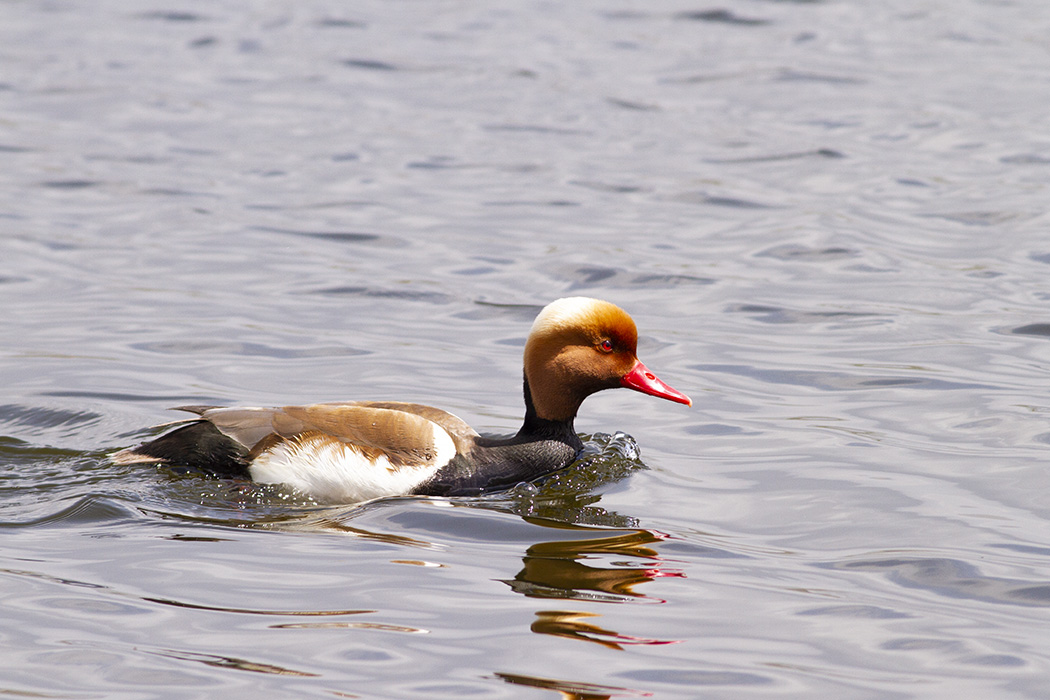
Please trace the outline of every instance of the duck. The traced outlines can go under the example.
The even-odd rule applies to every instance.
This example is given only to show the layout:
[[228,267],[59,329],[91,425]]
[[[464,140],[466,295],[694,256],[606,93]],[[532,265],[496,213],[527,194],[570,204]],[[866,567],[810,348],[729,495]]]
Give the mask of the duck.
[[585,297],[566,297],[549,303],[535,318],[525,344],[523,360],[525,416],[518,432],[506,437],[482,436],[454,414],[431,406],[399,401],[343,401],[279,407],[184,406],[175,408],[195,415],[156,427],[174,429],[136,447],[124,449],[110,456],[117,465],[150,464],[192,468],[213,476],[249,478],[256,483],[285,485],[321,504],[347,504],[394,496],[475,496],[535,481],[566,467],[580,456],[584,446],[573,425],[581,404],[589,395],[610,388],[626,388],[691,407],[691,398],[663,382],[637,358],[638,331],[631,315],[611,302]]

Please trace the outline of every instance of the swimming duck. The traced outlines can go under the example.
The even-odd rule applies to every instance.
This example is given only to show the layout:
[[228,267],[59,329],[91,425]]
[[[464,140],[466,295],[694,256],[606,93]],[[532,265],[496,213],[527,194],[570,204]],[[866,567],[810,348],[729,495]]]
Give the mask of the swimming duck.
[[118,464],[153,463],[195,467],[216,475],[248,476],[256,482],[288,485],[322,503],[350,503],[388,496],[411,494],[447,496],[471,495],[508,488],[564,468],[581,454],[583,445],[572,424],[583,399],[602,389],[624,387],[690,406],[692,399],[663,382],[636,357],[637,331],[634,321],[624,310],[606,301],[574,296],[549,303],[535,318],[524,349],[524,382],[525,418],[517,434],[501,438],[483,437],[453,414],[421,404],[383,401],[352,401],[271,408],[245,407],[183,406],[196,416],[170,424],[179,427],[143,445],[118,452],[111,457]]

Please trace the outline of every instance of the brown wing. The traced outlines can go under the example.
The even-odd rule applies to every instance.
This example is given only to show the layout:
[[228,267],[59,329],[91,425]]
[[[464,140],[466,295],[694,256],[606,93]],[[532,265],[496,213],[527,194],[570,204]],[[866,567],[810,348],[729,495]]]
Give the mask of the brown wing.
[[470,449],[473,439],[480,435],[464,421],[451,413],[430,406],[407,402],[381,401],[364,401],[360,402],[344,402],[316,404],[320,406],[355,406],[382,409],[388,409],[417,415],[439,425],[451,436],[459,452],[464,453]]
[[367,452],[385,454],[394,465],[431,465],[438,454],[435,430],[448,432],[457,449],[468,440],[472,430],[456,417],[439,410],[414,404],[354,402],[268,408],[225,408],[205,410],[201,415],[225,434],[256,452],[280,440],[301,436],[307,433],[320,434],[357,447]]

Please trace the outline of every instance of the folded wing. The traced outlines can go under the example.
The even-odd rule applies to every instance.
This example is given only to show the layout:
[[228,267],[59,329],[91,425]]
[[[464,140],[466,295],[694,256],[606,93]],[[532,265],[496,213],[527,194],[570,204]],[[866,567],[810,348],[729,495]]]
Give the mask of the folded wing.
[[288,484],[322,502],[351,502],[408,492],[431,477],[467,446],[476,433],[459,418],[440,410],[415,404],[391,402],[353,402],[267,408],[229,408],[187,407],[249,451],[251,477],[258,482]]

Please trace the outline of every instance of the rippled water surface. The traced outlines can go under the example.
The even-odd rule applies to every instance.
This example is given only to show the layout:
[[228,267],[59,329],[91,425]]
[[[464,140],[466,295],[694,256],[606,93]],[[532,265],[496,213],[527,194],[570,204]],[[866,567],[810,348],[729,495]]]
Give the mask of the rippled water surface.
[[[50,698],[267,697],[454,698],[1045,697],[1050,680],[1050,216],[1050,5],[1040,0],[596,2],[125,2],[0,2],[0,497],[1,695]],[[326,508],[279,489],[107,461],[106,454],[141,440],[180,403],[281,404],[356,398],[416,400],[450,409],[484,432],[514,432],[520,419],[520,351],[531,320],[543,303],[572,293],[609,298],[635,315],[644,362],[696,401],[692,409],[623,391],[590,398],[576,424],[589,441],[585,458],[543,485],[476,499],[400,499]]]

